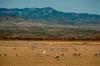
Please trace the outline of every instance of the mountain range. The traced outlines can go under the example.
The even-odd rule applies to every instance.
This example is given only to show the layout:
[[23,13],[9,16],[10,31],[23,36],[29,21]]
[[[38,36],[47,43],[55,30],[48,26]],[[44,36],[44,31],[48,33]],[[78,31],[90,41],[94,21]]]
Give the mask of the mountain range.
[[13,19],[20,18],[24,20],[38,21],[45,22],[59,23],[63,24],[72,23],[70,24],[85,23],[100,23],[100,15],[93,14],[83,13],[67,13],[56,10],[50,7],[47,7],[43,8],[22,8],[24,9],[13,8],[9,9],[5,8],[0,8],[0,21],[4,20],[2,19],[6,20],[10,20],[12,16]]
[[62,12],[57,10],[50,7],[46,7],[42,8],[21,8],[23,9],[15,8],[9,8],[11,9],[4,8],[0,8],[0,39],[26,39],[43,40],[41,39],[50,40],[100,40],[100,15],[84,13],[80,13]]

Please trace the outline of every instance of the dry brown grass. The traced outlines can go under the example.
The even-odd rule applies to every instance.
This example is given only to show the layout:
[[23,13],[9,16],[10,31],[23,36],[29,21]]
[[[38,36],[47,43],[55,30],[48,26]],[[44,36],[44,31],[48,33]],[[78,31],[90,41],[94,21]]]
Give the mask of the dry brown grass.
[[[100,55],[94,55],[100,52],[100,42],[98,41],[2,41],[4,40],[0,41],[0,66],[100,66]],[[55,57],[59,56],[58,57],[58,58]],[[44,52],[46,53],[43,53]]]

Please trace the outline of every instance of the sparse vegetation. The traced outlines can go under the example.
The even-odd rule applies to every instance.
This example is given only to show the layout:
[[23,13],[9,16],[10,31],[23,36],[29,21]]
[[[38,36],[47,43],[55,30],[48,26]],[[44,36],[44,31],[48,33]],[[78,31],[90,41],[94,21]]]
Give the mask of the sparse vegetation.
[[[0,42],[0,65],[3,66],[31,66],[59,66],[86,66],[90,65],[88,66],[100,66],[100,41],[96,42],[98,41],[23,41],[19,40],[18,42],[18,40],[14,41],[7,41],[3,40],[1,41]],[[63,51],[63,50],[67,48],[67,51]],[[50,49],[53,47],[54,50]],[[31,46],[32,46],[32,48],[28,47]],[[13,48],[17,48],[16,50]],[[85,49],[83,48],[87,48],[87,50]],[[75,51],[76,48],[77,52]],[[73,49],[74,47],[75,49]],[[34,48],[34,52],[33,50]],[[85,43],[87,44],[84,44]]]
[[[54,27],[50,28],[45,27],[47,28],[37,27],[22,27],[23,29],[24,30],[18,29],[19,27],[9,27],[4,29],[2,29],[4,28],[0,29],[0,39],[11,39],[15,40],[13,39],[22,40],[100,40],[100,31],[92,30],[77,29],[65,28],[66,27],[62,28],[64,27],[59,28],[61,27],[52,28]],[[11,29],[13,28],[13,30]]]

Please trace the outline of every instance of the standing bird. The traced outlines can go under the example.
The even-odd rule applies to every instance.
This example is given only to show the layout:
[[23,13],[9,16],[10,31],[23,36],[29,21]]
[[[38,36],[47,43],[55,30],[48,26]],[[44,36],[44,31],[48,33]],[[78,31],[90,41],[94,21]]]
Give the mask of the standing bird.
[[45,51],[47,50],[43,51],[43,55],[45,55],[47,51]]

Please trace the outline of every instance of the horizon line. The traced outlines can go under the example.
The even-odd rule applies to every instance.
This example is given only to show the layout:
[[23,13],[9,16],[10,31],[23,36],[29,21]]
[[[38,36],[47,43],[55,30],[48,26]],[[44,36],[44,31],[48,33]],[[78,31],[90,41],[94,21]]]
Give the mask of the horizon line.
[[49,7],[21,7],[23,8],[17,7],[9,7],[11,8],[5,7],[0,7],[0,9],[4,9],[2,8],[7,9],[19,9],[32,8],[40,8],[38,9],[42,8],[40,9],[46,8],[50,8],[60,12],[66,13],[70,13],[79,14],[88,14],[95,15],[99,15],[100,17],[100,14],[92,13],[80,12],[70,12],[72,11],[68,12],[64,11],[56,9],[57,8]]

